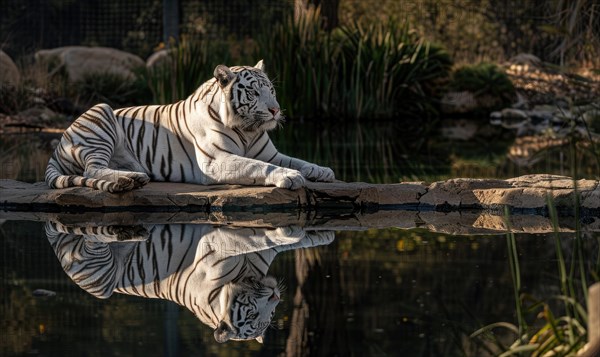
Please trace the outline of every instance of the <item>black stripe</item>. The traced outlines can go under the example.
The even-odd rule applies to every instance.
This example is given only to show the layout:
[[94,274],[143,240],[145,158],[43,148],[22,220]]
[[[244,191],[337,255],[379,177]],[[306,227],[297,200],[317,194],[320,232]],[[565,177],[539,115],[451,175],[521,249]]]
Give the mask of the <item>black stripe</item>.
[[275,154],[269,159],[265,161],[270,163],[279,153],[279,152],[276,151]]
[[199,151],[212,160],[216,159],[205,151],[196,143],[196,147]]
[[210,118],[219,123],[222,123],[222,121],[219,114],[210,106],[208,106],[208,113]]
[[229,154],[236,155],[236,154],[230,151],[220,147],[220,146],[214,143],[212,145],[219,150],[223,152],[225,152]]
[[231,136],[226,133],[223,132],[216,129],[210,129],[213,131],[217,133],[226,137],[240,149],[241,149],[239,145],[236,140],[234,140]]
[[[161,128],[160,123],[160,111],[161,107],[156,107],[155,110],[153,117],[154,127],[153,137],[152,142],[152,146],[147,150],[152,150],[152,162],[154,162],[156,158],[158,139],[159,133]],[[152,168],[152,165],[149,165],[148,168]]]
[[172,171],[172,152],[170,149],[171,146],[168,135],[166,138],[167,142],[167,153],[168,157],[166,162],[164,156],[165,155],[161,156],[160,170],[161,174],[165,181],[169,181]]
[[238,136],[244,147],[247,147],[247,141],[245,137],[244,133],[243,133],[237,128],[233,128],[233,130]]
[[269,143],[269,140],[267,140],[264,145],[263,145],[259,151],[253,158],[256,158],[261,155],[264,150]]

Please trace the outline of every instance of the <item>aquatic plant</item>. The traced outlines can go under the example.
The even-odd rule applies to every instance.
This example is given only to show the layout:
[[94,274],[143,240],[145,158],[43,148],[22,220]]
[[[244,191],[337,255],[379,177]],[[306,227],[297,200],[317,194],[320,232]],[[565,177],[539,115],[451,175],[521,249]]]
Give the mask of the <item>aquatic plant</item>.
[[449,56],[444,49],[417,36],[410,28],[408,23],[390,19],[383,23],[374,23],[366,26],[356,22],[340,29],[344,35],[340,42],[340,57],[342,68],[341,81],[337,100],[342,99],[350,113],[342,113],[348,116],[378,118],[376,117],[392,118],[400,114],[425,114],[434,111],[434,105],[427,85],[437,78],[446,76],[452,63]]
[[[588,319],[586,307],[578,301],[587,301],[588,285],[588,280],[590,276],[598,280],[598,272],[585,266],[586,257],[582,248],[582,239],[579,223],[579,199],[576,193],[574,197],[575,217],[576,226],[572,258],[569,265],[562,250],[561,241],[558,225],[558,215],[552,199],[548,199],[549,214],[554,227],[554,231],[558,277],[561,293],[546,300],[540,300],[523,292],[520,280],[519,256],[514,235],[511,231],[508,210],[506,214],[508,257],[515,296],[517,325],[509,322],[498,322],[485,326],[471,334],[471,338],[486,338],[494,343],[500,351],[498,356],[508,356],[525,354],[533,356],[574,355],[586,344],[587,336],[587,323]],[[491,331],[498,328],[502,328],[513,332],[516,336],[515,341],[509,346],[503,346]],[[537,317],[531,324],[527,322],[527,317],[533,315]],[[560,305],[560,315],[555,314]]]
[[31,105],[32,92],[20,84],[16,87],[8,86],[0,86],[0,113],[7,114],[15,114],[27,108]]

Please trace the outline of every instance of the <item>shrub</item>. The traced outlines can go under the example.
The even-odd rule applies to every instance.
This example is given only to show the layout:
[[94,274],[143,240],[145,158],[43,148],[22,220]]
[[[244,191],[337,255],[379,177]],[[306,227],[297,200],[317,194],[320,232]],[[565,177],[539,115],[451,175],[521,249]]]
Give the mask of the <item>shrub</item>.
[[140,76],[146,81],[152,94],[152,101],[156,104],[165,104],[174,103],[185,98],[194,92],[200,85],[213,76],[214,68],[219,64],[227,64],[230,59],[228,44],[221,42],[210,42],[206,40],[191,40],[183,36],[178,45],[170,50],[167,60],[148,70]]
[[475,94],[475,96],[480,98],[484,96],[488,96],[494,98],[499,98],[499,106],[511,104],[515,97],[515,89],[512,82],[504,71],[495,64],[487,63],[480,63],[480,64],[464,66],[458,69],[453,73],[449,88],[456,91],[469,91]]
[[265,59],[268,71],[282,77],[282,83],[276,83],[281,104],[291,116],[335,118],[339,117],[360,119],[369,118],[393,118],[402,114],[420,115],[433,111],[433,99],[429,95],[425,83],[434,79],[446,76],[452,63],[448,55],[441,47],[433,45],[420,38],[409,29],[409,24],[393,20],[364,27],[357,23],[337,29],[330,33],[323,31],[318,10],[311,10],[297,20],[289,18],[266,34],[259,37],[258,42],[261,57]]
[[32,102],[32,95],[31,91],[27,90],[23,85],[19,85],[15,87],[11,86],[0,85],[0,114],[15,114],[31,106]]
[[149,90],[146,84],[138,78],[124,78],[120,75],[111,73],[91,73],[74,83],[72,87],[73,91],[72,96],[82,105],[87,107],[99,103],[106,103],[115,108],[132,105],[146,104],[150,96]]

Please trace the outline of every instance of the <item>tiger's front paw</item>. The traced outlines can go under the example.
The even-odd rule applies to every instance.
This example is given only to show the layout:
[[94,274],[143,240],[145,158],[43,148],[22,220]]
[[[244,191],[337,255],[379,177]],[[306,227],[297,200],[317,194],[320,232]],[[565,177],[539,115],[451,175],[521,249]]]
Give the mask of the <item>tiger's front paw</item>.
[[335,179],[335,175],[332,169],[326,167],[322,167],[314,164],[304,165],[300,171],[304,177],[309,179],[313,181],[328,182],[333,182]]
[[274,181],[273,183],[276,187],[289,189],[294,190],[298,189],[305,186],[305,180],[303,176],[300,172],[296,170],[286,169],[280,169],[275,172],[273,177]]

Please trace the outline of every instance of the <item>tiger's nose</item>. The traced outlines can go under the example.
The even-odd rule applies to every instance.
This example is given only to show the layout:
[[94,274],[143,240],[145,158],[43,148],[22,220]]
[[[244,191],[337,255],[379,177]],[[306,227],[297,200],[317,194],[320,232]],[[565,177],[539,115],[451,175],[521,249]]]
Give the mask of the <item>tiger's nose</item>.
[[267,110],[269,110],[269,112],[271,112],[274,117],[279,113],[280,109],[275,107],[271,107]]

